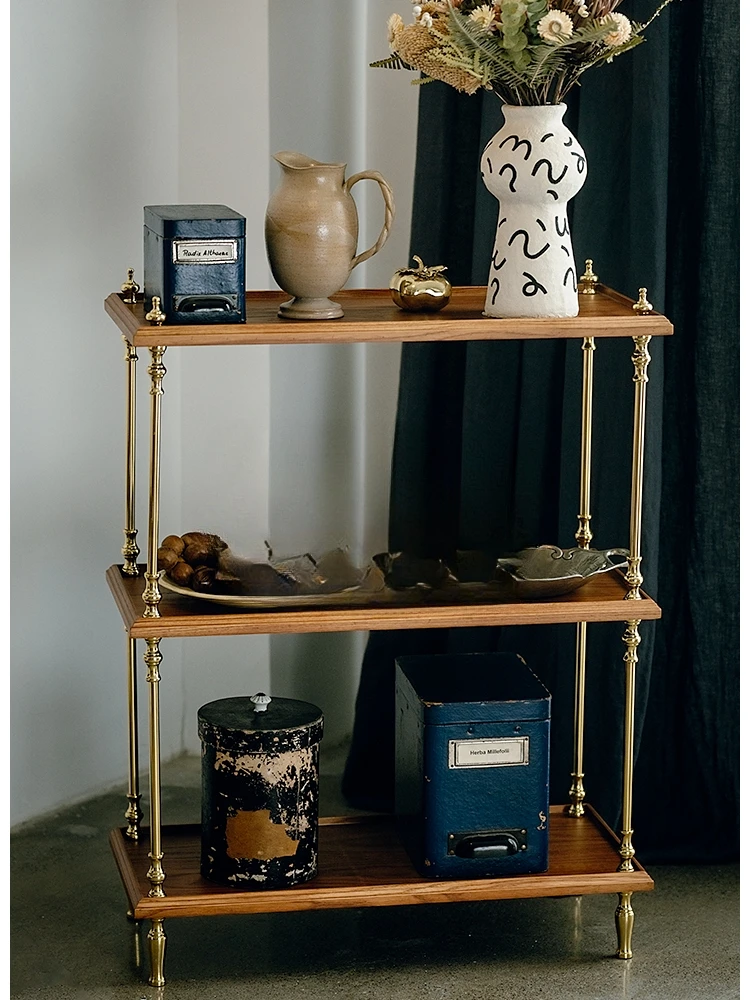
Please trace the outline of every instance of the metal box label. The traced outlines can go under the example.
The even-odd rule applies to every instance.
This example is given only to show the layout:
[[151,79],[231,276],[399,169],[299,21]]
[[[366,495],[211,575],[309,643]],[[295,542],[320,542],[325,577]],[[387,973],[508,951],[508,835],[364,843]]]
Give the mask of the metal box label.
[[517,765],[527,765],[529,761],[529,736],[495,739],[450,740],[448,745],[449,753],[448,768],[491,767]]
[[220,264],[236,262],[238,258],[238,240],[174,240],[172,247],[174,264],[208,264],[215,263]]

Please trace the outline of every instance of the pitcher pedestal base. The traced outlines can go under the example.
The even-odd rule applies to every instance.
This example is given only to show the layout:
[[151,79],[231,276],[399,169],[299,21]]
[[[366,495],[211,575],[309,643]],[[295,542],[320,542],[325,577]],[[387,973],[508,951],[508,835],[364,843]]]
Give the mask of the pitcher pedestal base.
[[343,309],[338,303],[326,298],[307,298],[295,297],[282,303],[278,310],[278,316],[282,318],[306,320],[334,319],[342,317],[344,313]]

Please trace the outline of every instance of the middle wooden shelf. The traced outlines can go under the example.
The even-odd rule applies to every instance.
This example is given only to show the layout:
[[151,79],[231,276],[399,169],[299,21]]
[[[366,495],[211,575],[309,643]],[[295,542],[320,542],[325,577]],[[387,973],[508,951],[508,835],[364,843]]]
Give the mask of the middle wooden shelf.
[[527,601],[440,603],[424,601],[417,604],[332,608],[279,608],[256,610],[225,608],[200,600],[163,592],[159,606],[160,618],[144,617],[144,576],[125,576],[117,564],[107,570],[107,582],[131,638],[292,633],[332,632],[473,626],[489,626],[583,622],[625,621],[633,617],[636,603],[638,620],[654,620],[661,617],[660,607],[645,594],[637,602],[627,601],[628,586],[618,570],[594,578],[578,590],[554,599]]

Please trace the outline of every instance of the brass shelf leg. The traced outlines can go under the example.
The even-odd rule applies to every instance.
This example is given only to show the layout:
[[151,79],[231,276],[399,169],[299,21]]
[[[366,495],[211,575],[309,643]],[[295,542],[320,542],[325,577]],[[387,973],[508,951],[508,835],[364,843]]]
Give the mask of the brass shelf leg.
[[572,782],[569,791],[570,804],[567,809],[568,815],[574,818],[582,817],[585,811],[584,807],[585,791],[583,783],[584,774],[583,767],[583,748],[584,732],[587,623],[581,622],[576,625],[576,663],[574,709],[574,769],[571,773]]
[[125,540],[121,551],[124,559],[122,573],[128,576],[138,576],[137,558],[140,551],[136,541],[137,531],[135,523],[135,473],[136,463],[135,458],[136,422],[136,364],[138,360],[137,352],[129,340],[123,335],[126,351],[125,355],[126,367],[126,501],[124,534]]
[[136,842],[139,838],[139,830],[142,813],[140,806],[139,772],[138,721],[136,664],[137,657],[136,640],[128,637],[127,666],[129,764],[128,789],[128,806],[124,815],[127,822],[126,836]]
[[152,362],[148,369],[151,380],[150,445],[149,517],[148,532],[148,548],[147,565],[145,574],[146,586],[143,595],[143,600],[146,605],[143,616],[147,618],[160,618],[158,606],[161,596],[158,586],[157,552],[158,546],[161,436],[161,399],[163,395],[162,381],[167,371],[162,361],[166,347],[154,346],[149,349],[152,357]]
[[635,675],[636,677],[637,648],[641,640],[638,627],[641,621],[634,620],[627,623],[623,639],[626,645],[626,652],[624,656],[625,668],[625,699],[623,763],[622,836],[619,852],[622,859],[618,867],[618,871],[630,872],[634,871],[633,859],[635,851],[632,845],[632,794],[634,759]]
[[[582,344],[583,363],[580,489],[580,508],[578,518],[579,525],[575,537],[580,548],[588,549],[593,538],[591,527],[590,495],[592,440],[593,379],[593,358],[596,347],[594,337],[585,337]],[[576,662],[574,708],[574,747],[572,781],[569,792],[570,804],[567,810],[569,816],[580,819],[584,814],[583,752],[585,713],[585,687],[587,636],[587,622],[581,622],[576,625]]]
[[615,912],[615,919],[618,944],[616,957],[622,959],[631,959],[633,955],[632,950],[632,936],[634,921],[634,912],[631,904],[632,892],[619,893],[619,903]]
[[150,784],[150,847],[149,856],[151,863],[147,876],[151,886],[148,895],[152,897],[165,897],[163,886],[165,875],[162,867],[161,816],[160,743],[159,685],[160,679],[159,667],[162,660],[158,638],[147,638],[146,643],[147,647],[144,657],[147,668],[147,681],[149,685]]
[[634,369],[633,379],[635,386],[633,445],[631,485],[630,524],[630,555],[628,561],[628,568],[625,578],[631,589],[626,596],[629,600],[641,599],[640,588],[643,582],[641,571],[641,544],[643,480],[645,453],[645,424],[646,388],[648,381],[647,367],[651,359],[648,350],[650,336],[633,337],[635,348],[632,358]]
[[[650,356],[648,350],[649,336],[635,336],[632,359],[634,370],[633,381],[635,385],[630,518],[630,539],[628,569],[625,578],[630,588],[625,600],[637,602],[642,599],[640,588],[643,582],[641,570],[641,543],[643,484],[645,452],[645,419],[647,372]],[[639,629],[641,620],[634,614],[627,619],[623,640],[626,646],[624,657],[625,679],[622,809],[622,823],[619,871],[633,872],[635,851],[633,846],[632,799],[634,760],[635,700],[636,667],[638,660],[637,650],[641,640]],[[615,913],[618,936],[617,957],[627,959],[632,957],[632,935],[634,916],[631,904],[632,892],[618,894],[620,901]]]
[[151,926],[147,936],[149,946],[150,970],[149,985],[153,987],[161,987],[165,986],[164,969],[164,960],[166,944],[166,937],[163,927],[163,919],[152,919]]

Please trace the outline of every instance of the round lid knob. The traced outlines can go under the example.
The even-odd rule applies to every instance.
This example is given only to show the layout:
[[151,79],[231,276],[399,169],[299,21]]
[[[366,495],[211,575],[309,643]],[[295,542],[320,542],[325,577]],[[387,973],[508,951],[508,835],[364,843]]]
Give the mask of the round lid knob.
[[272,699],[264,693],[260,692],[250,697],[250,699],[254,705],[254,712],[265,712]]

